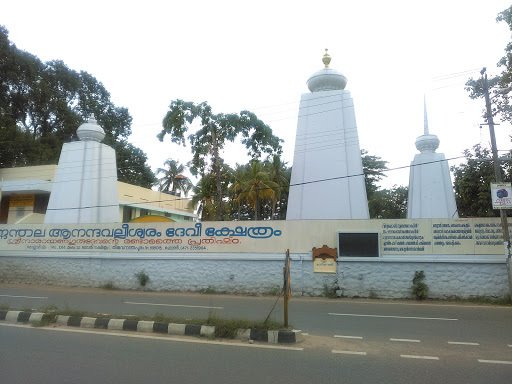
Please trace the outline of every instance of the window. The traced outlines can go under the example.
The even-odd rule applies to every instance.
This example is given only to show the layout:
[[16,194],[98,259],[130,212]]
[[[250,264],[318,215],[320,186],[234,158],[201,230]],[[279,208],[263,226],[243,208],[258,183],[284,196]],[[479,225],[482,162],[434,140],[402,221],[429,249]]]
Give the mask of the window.
[[144,216],[149,215],[149,210],[147,209],[140,209],[140,216]]
[[124,206],[123,209],[123,223],[129,222],[132,218],[132,216],[133,208],[128,206]]
[[44,214],[46,213],[49,200],[49,195],[45,194],[40,194],[35,196],[33,212],[36,213],[40,213]]
[[375,232],[338,232],[338,255],[341,257],[379,257],[379,252],[380,248],[379,241],[379,233]]

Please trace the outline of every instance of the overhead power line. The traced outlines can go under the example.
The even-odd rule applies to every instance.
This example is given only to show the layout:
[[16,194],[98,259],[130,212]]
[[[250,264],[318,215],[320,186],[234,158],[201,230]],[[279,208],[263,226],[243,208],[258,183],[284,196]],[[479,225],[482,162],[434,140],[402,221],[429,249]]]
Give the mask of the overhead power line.
[[[270,190],[285,189],[293,187],[325,182],[340,180],[356,177],[364,177],[364,172],[359,174],[355,174],[322,179],[320,179],[302,182],[300,183],[290,184],[286,186],[270,187],[262,188],[259,190]],[[463,158],[466,156],[459,156],[442,160],[438,160],[434,161],[426,162],[419,164],[414,164],[382,170],[382,172],[388,172],[403,169],[437,163]],[[131,205],[147,205],[152,203],[175,202],[185,200],[192,200],[189,198],[179,198],[139,202],[130,202]],[[60,210],[90,208],[100,208],[105,207],[116,206],[118,205],[93,205],[95,206],[79,207],[59,208],[55,208],[52,210]]]

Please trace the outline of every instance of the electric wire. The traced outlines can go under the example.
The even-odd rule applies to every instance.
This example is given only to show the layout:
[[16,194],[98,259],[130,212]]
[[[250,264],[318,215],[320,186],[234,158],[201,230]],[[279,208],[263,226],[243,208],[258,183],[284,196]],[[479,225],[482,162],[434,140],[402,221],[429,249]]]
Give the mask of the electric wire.
[[[282,119],[272,120],[269,122],[291,119],[295,119],[298,117],[306,117],[312,115],[314,115],[325,112],[329,112],[339,110],[343,108],[347,108],[351,106],[344,106],[340,108],[331,109],[329,110],[300,115],[300,109],[307,109],[316,107],[320,107],[326,105],[338,102],[340,101],[338,100],[328,102],[324,103],[313,104],[298,108],[299,112],[298,116],[296,115],[292,117]],[[154,140],[149,140],[141,141],[137,140],[135,141],[131,141],[127,143],[133,144],[137,144],[143,142],[151,142]],[[0,144],[4,144],[17,143],[17,141],[0,141]],[[201,127],[199,123],[193,123],[188,127],[192,128],[197,127]],[[325,98],[332,98],[338,96],[329,95],[331,96],[322,96],[314,100]],[[296,107],[295,109],[282,112],[278,113],[293,112],[297,111]],[[0,152],[5,151],[10,151],[7,149],[0,149]]]
[[[262,188],[259,190],[267,190],[288,189],[292,187],[302,186],[317,183],[347,179],[355,177],[365,177],[364,172],[359,174],[347,175],[315,180],[307,181],[291,184],[284,186],[270,187]],[[458,156],[455,157],[416,164],[391,168],[381,171],[383,172],[387,172],[414,167],[437,163],[446,162],[466,157],[464,156]],[[168,202],[174,202],[184,200],[192,200],[189,198],[185,198],[177,197],[179,198],[139,202],[130,202],[131,205],[145,204]],[[98,205],[83,207],[55,208],[51,210],[85,209],[88,208],[101,208],[115,206],[119,206],[116,204],[112,204],[110,205]],[[482,161],[487,159],[477,159]]]

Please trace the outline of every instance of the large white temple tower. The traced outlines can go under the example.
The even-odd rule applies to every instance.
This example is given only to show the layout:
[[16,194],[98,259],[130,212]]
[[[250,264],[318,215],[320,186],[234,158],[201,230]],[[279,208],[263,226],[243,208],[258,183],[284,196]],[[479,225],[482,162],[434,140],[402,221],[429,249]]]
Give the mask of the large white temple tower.
[[88,223],[114,223],[120,221],[116,158],[114,149],[101,142],[105,135],[104,130],[99,126],[94,118],[89,118],[88,122],[81,125],[76,132],[80,141],[70,142],[63,145],[55,178],[52,188],[44,223],[48,224],[67,223],[71,224]]
[[294,156],[287,212],[287,220],[321,219],[368,219],[369,215],[366,191],[353,102],[349,91],[345,90],[347,80],[346,76],[328,67],[331,59],[326,50],[323,60],[325,68],[313,74],[306,83],[311,93],[303,94],[300,104]]
[[426,106],[424,102],[424,134],[416,139],[415,146],[421,152],[415,155],[414,159],[411,164],[410,172],[407,219],[422,218],[458,218],[458,214],[448,164],[444,154],[435,152],[438,147],[440,142],[437,136],[429,133]]

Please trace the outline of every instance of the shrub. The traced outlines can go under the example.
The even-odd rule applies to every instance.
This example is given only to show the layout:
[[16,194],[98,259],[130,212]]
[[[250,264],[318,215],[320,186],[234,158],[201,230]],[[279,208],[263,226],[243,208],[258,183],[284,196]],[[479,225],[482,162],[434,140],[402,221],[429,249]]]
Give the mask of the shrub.
[[110,290],[114,290],[118,289],[113,282],[109,281],[101,285],[100,286],[101,289]]
[[428,296],[429,288],[427,284],[422,281],[425,279],[425,275],[423,270],[421,271],[416,271],[413,280],[413,286],[411,287],[412,293],[415,299],[418,300],[423,300],[428,298]]
[[139,283],[142,287],[145,287],[147,283],[150,279],[148,275],[146,274],[144,270],[134,274],[137,279],[138,279]]

